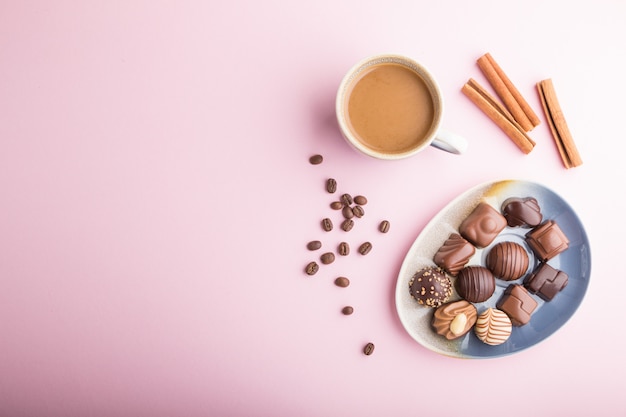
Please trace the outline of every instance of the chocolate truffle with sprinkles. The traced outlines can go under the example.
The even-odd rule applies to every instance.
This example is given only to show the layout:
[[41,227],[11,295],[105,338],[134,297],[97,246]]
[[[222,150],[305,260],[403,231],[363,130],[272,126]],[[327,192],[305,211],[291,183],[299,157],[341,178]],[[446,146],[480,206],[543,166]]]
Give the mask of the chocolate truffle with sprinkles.
[[452,284],[450,279],[441,268],[435,267],[427,267],[417,271],[409,281],[409,288],[411,296],[420,304],[430,307],[438,307],[448,300],[452,293]]

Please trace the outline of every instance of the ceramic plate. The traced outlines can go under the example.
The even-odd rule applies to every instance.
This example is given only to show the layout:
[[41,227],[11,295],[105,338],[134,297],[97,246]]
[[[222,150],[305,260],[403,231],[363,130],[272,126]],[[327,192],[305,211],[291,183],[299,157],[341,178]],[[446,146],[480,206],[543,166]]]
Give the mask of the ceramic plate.
[[[507,180],[487,183],[474,187],[453,200],[430,221],[419,235],[407,253],[400,270],[396,286],[396,307],[401,321],[406,330],[418,343],[435,352],[448,356],[463,358],[493,358],[518,352],[539,343],[557,331],[574,313],[582,301],[589,283],[591,263],[589,243],[583,226],[572,208],[560,197],[552,191],[536,183],[514,180]],[[554,220],[569,239],[569,248],[547,262],[552,266],[568,274],[569,284],[549,302],[533,295],[538,304],[529,323],[518,327],[514,326],[510,338],[503,344],[496,346],[487,345],[478,339],[472,330],[459,339],[449,341],[432,330],[430,323],[434,309],[420,305],[409,294],[409,281],[416,271],[427,266],[436,266],[432,260],[436,252],[453,231],[457,233],[460,224],[480,202],[485,202],[500,211],[502,203],[509,197],[533,197],[538,201],[544,220]],[[485,259],[490,247],[501,241],[515,241],[526,248],[530,259],[528,274],[540,263],[525,242],[524,236],[531,229],[525,228],[513,228],[507,226],[487,248],[477,250],[467,265],[485,265]],[[508,282],[498,279],[494,295],[487,301],[475,304],[479,314],[489,307],[494,307],[508,285],[523,282],[526,275],[517,280]],[[460,299],[455,290],[450,300]]]

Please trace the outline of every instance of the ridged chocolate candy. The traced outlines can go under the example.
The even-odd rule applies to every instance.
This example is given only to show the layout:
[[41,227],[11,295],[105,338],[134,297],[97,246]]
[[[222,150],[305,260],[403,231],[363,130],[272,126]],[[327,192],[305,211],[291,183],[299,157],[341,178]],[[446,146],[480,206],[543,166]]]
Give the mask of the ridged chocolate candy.
[[426,267],[416,272],[409,282],[409,289],[412,296],[416,299],[419,304],[425,305],[431,307],[437,307],[446,302],[452,293],[452,284],[449,278],[441,268]]
[[489,345],[499,345],[507,341],[510,336],[512,329],[512,324],[510,318],[502,311],[497,309],[489,308],[478,316],[474,329],[476,335],[480,340]]
[[507,224],[512,227],[522,227],[526,228],[530,227],[534,227],[540,224],[543,217],[538,203],[536,199],[532,197],[521,198],[513,197],[504,201],[502,205],[502,212],[507,221]]
[[460,296],[468,301],[475,303],[483,302],[490,298],[493,294],[496,286],[494,276],[490,270],[482,266],[473,265],[464,268],[460,271],[456,280],[456,287]]
[[496,277],[508,281],[515,280],[523,276],[527,271],[529,264],[529,260],[527,252],[522,246],[514,242],[506,241],[497,244],[490,249],[486,259],[486,265]]
[[439,249],[433,259],[436,264],[448,272],[453,276],[457,276],[460,270],[464,267],[475,252],[475,247],[460,235],[456,233],[452,233],[449,237]]

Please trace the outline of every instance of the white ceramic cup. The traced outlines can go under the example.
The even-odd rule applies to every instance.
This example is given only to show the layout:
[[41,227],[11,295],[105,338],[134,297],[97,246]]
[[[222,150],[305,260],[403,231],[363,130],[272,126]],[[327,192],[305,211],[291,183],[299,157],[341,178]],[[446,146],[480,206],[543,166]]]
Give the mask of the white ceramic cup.
[[[401,55],[386,54],[373,56],[362,60],[352,67],[342,80],[337,93],[336,102],[336,114],[340,130],[343,136],[352,147],[366,155],[380,159],[395,160],[412,156],[416,154],[430,146],[455,154],[461,154],[466,150],[468,145],[465,139],[453,133],[442,130],[441,126],[444,107],[442,94],[437,83],[431,74],[424,66],[409,58]],[[387,64],[398,64],[409,69],[418,75],[427,87],[432,100],[433,111],[432,123],[423,138],[418,138],[410,148],[397,152],[373,148],[360,139],[359,136],[351,125],[348,104],[353,87],[361,80],[362,76],[374,66]]]

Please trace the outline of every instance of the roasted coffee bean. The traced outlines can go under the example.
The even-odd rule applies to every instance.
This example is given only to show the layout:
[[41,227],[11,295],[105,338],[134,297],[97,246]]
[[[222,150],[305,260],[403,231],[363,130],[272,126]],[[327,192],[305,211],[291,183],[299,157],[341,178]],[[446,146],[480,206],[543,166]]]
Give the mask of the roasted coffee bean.
[[350,282],[348,278],[344,277],[337,277],[334,282],[336,286],[342,287],[344,288],[349,286],[350,284]]
[[342,222],[341,227],[344,231],[348,232],[349,231],[353,228],[354,224],[354,221],[350,219],[347,219]]
[[305,271],[307,274],[308,275],[313,275],[318,272],[319,268],[319,266],[317,263],[313,261],[306,265]]
[[372,248],[372,244],[369,242],[365,242],[361,244],[359,248],[359,252],[361,255],[365,255],[369,253],[370,252]]
[[318,154],[314,155],[309,158],[309,162],[314,165],[317,165],[322,163],[323,161],[323,156]]
[[332,221],[328,218],[324,218],[321,223],[323,230],[327,231],[331,231],[333,229],[333,225]]
[[307,249],[311,250],[312,251],[320,249],[322,245],[320,241],[316,240],[312,241],[310,241],[307,245]]
[[360,218],[364,216],[364,210],[361,205],[357,205],[352,208],[352,211],[355,217]]
[[346,242],[341,242],[338,247],[338,251],[339,255],[345,256],[349,254],[350,252],[350,248],[348,243]]
[[324,265],[330,264],[335,261],[335,257],[334,253],[330,252],[326,252],[320,256],[320,260]]
[[349,306],[345,306],[341,311],[344,315],[350,315],[352,314],[354,310],[353,307]]
[[385,233],[386,233],[389,231],[390,225],[389,221],[385,220],[384,220],[380,223],[379,228],[380,232]]
[[363,350],[364,354],[369,356],[370,355],[372,354],[375,348],[375,345],[372,343],[370,342],[365,345]]
[[331,209],[336,210],[341,210],[344,206],[342,202],[338,201],[335,201],[330,204]]
[[342,214],[345,219],[350,219],[354,217],[354,214],[352,208],[348,206],[344,206],[342,210]]
[[367,198],[361,195],[356,195],[353,200],[355,204],[359,205],[363,205],[367,204],[368,201]]
[[353,202],[352,196],[349,194],[346,193],[341,196],[341,200],[346,206],[350,206]]
[[331,178],[329,178],[326,182],[326,189],[328,193],[335,193],[337,189],[337,183],[335,179]]

